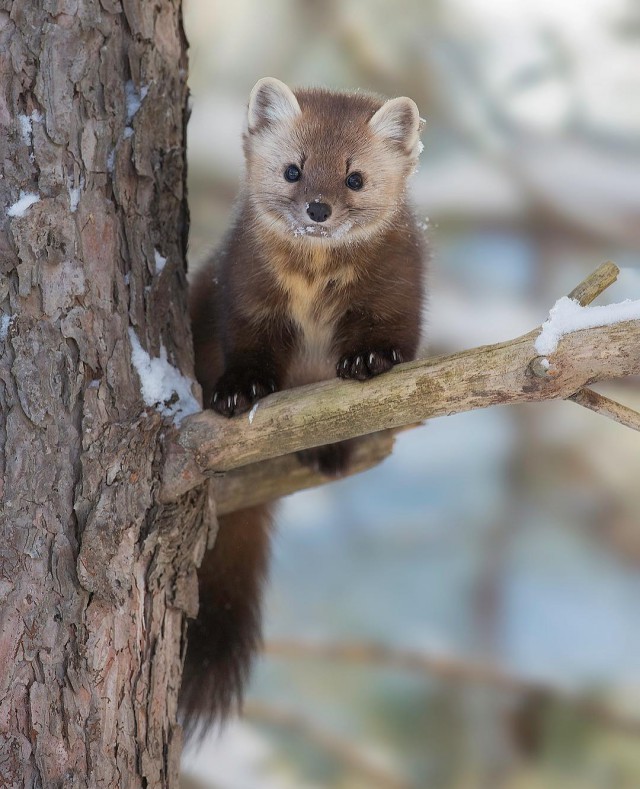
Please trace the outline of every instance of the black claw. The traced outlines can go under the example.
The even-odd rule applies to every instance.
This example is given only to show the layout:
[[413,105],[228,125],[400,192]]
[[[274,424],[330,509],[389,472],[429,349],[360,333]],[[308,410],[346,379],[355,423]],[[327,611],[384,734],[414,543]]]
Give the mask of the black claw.
[[395,364],[402,361],[402,355],[396,348],[381,350],[369,350],[355,354],[344,356],[338,363],[336,371],[338,376],[344,378],[350,378],[363,381],[387,371]]
[[257,400],[277,390],[275,379],[265,379],[250,370],[243,370],[239,372],[229,370],[220,378],[210,399],[210,407],[224,416],[229,417],[248,411]]

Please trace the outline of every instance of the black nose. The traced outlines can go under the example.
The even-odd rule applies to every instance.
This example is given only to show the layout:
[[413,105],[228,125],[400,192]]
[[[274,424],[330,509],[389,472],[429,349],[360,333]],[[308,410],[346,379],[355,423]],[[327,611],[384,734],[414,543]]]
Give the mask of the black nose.
[[307,211],[308,216],[315,222],[321,223],[326,221],[331,216],[331,208],[328,204],[316,202],[308,204]]

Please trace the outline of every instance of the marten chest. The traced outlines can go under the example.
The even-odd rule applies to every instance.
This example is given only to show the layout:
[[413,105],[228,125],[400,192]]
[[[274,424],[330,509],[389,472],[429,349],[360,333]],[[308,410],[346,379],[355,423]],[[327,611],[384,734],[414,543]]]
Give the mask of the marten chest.
[[351,276],[318,274],[314,276],[288,272],[278,276],[279,284],[286,294],[286,306],[289,320],[294,328],[295,344],[285,383],[286,388],[327,379],[334,378],[337,359],[333,344],[336,327],[346,308],[346,292]]

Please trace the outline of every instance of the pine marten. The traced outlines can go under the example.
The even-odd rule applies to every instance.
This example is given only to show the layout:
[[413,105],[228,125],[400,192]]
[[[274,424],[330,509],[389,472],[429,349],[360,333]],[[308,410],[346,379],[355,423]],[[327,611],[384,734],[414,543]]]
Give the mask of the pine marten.
[[[274,78],[260,79],[251,92],[243,142],[246,170],[233,221],[219,250],[198,274],[192,286],[190,303],[197,377],[203,388],[204,405],[229,418],[246,411],[259,399],[279,390],[335,377],[363,381],[389,370],[393,365],[415,358],[420,337],[426,252],[423,237],[407,203],[406,185],[417,164],[422,123],[415,103],[405,96],[387,101],[366,93],[290,88]],[[190,629],[180,703],[187,733],[221,720],[241,701],[243,687],[261,638],[260,597],[269,555],[270,509],[263,505],[221,517],[216,542],[200,568],[200,611]],[[342,442],[299,453],[300,461],[336,477],[348,466],[351,442]]]

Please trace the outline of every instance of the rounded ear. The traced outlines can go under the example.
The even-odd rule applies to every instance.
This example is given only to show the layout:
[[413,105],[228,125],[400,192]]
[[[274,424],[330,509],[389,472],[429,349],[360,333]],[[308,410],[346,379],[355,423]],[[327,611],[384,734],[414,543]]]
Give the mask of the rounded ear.
[[247,123],[249,131],[253,131],[264,125],[293,119],[301,112],[299,104],[291,89],[284,83],[274,78],[267,77],[259,80],[252,90],[249,99]]
[[419,138],[424,122],[419,115],[418,109],[414,101],[407,97],[399,97],[387,101],[382,106],[370,119],[369,124],[373,132],[380,137],[400,143],[408,155],[415,156],[419,154],[421,144]]

